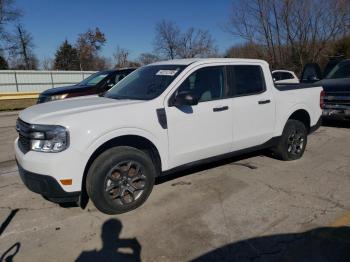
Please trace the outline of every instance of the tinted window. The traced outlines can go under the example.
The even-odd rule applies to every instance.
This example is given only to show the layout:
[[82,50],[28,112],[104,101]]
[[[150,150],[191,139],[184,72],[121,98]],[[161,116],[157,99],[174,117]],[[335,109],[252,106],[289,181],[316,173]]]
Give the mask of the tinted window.
[[125,71],[122,72],[118,72],[115,76],[113,80],[114,84],[118,83],[120,81],[129,74]]
[[306,64],[304,67],[301,79],[302,79],[303,82],[314,81],[318,80],[322,78],[321,70],[318,64],[312,63],[310,64]]
[[189,91],[201,102],[213,100],[223,98],[224,96],[225,83],[224,82],[224,67],[220,66],[216,67],[210,67],[202,68],[196,71],[189,76],[181,85],[178,90],[178,92]]
[[108,91],[105,95],[106,97],[118,99],[130,99],[149,100],[154,98],[160,95],[169,85],[180,73],[186,66],[180,65],[156,65],[152,66],[148,66],[142,67],[127,76]]
[[273,79],[276,81],[278,81],[282,79],[281,73],[280,72],[276,72],[272,74]]
[[281,72],[281,80],[292,79],[294,78],[292,74],[287,72]]
[[339,64],[333,68],[326,78],[330,79],[345,78],[350,78],[350,63],[341,63]]
[[265,90],[265,82],[262,70],[260,66],[250,65],[239,65],[235,66],[227,66],[227,77],[228,85],[230,89],[230,96],[237,96],[253,94],[260,93]]

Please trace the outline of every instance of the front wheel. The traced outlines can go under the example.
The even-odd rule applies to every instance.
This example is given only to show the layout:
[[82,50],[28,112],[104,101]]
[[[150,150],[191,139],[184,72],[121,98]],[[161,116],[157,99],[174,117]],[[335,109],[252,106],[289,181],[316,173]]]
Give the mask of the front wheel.
[[304,153],[307,143],[307,130],[305,126],[301,121],[289,119],[286,124],[281,137],[277,146],[274,148],[272,150],[278,158],[286,161],[295,160],[301,158]]
[[119,146],[107,150],[97,157],[91,166],[87,174],[86,185],[87,193],[97,209],[106,214],[118,214],[130,211],[142,205],[151,193],[154,183],[156,171],[152,161],[146,153],[140,150],[131,147],[123,146]]

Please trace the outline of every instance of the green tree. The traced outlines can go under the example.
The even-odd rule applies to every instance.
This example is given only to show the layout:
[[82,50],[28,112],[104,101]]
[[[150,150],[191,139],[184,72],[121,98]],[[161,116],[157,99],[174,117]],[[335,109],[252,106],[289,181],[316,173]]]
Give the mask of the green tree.
[[74,47],[66,40],[65,40],[58,49],[55,54],[54,65],[54,69],[59,70],[79,70],[80,68],[80,64],[79,59],[78,50]]
[[0,70],[7,70],[8,68],[8,64],[4,57],[2,56],[0,56]]

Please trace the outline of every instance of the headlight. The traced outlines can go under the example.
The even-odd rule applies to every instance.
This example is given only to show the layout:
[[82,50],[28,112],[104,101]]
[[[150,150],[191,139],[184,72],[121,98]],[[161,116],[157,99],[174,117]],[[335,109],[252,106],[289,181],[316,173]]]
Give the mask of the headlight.
[[35,151],[44,152],[50,152],[54,153],[56,152],[60,152],[64,150],[68,147],[69,143],[69,136],[68,132],[65,127],[59,126],[43,126],[47,129],[42,131],[37,131],[34,129],[29,135],[31,143],[31,150]]
[[62,94],[58,95],[53,95],[50,97],[50,101],[60,100],[64,99],[69,95],[67,94]]
[[55,153],[60,152],[68,148],[69,144],[69,133],[67,129],[63,126],[51,125],[40,125],[30,124],[26,123],[19,119],[17,121],[16,128],[22,138],[23,136],[29,143],[29,150],[41,152],[46,152]]

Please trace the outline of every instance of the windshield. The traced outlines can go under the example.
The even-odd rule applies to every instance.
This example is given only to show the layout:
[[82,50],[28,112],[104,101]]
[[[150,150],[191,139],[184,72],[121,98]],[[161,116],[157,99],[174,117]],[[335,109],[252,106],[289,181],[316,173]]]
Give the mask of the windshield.
[[180,73],[186,66],[180,65],[154,65],[152,66],[147,66],[140,68],[129,75],[119,82],[105,94],[105,97],[119,99],[129,99],[146,100],[150,100],[159,96]]
[[79,85],[86,85],[90,86],[95,85],[99,83],[105,79],[109,74],[106,72],[98,72],[91,75],[78,84]]
[[333,79],[346,78],[350,78],[350,63],[340,63],[334,67],[329,73],[326,77],[328,79]]

